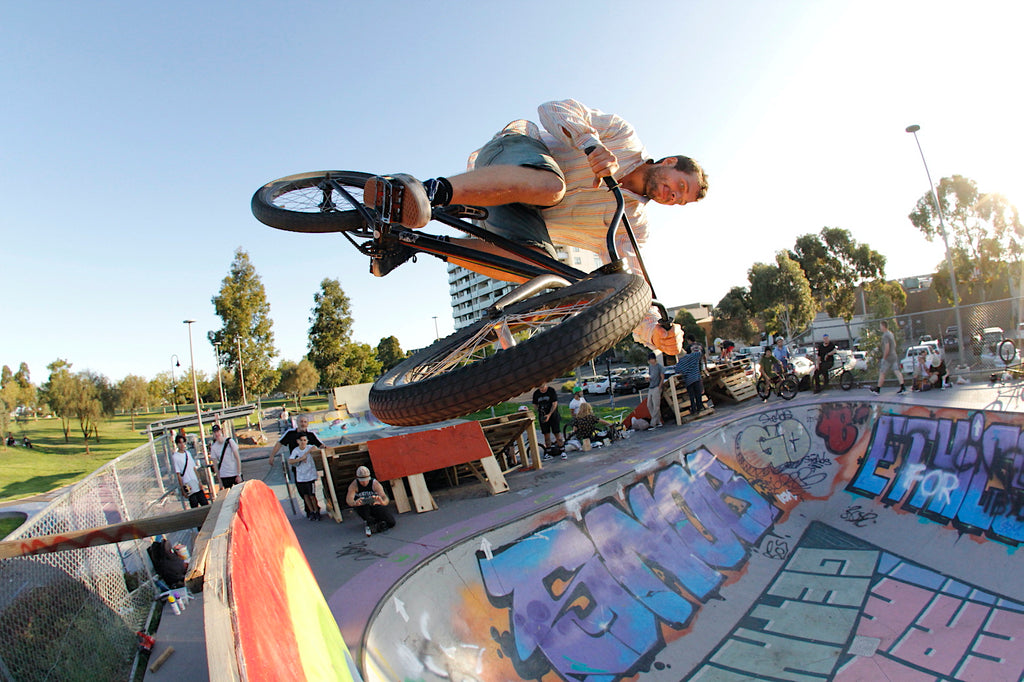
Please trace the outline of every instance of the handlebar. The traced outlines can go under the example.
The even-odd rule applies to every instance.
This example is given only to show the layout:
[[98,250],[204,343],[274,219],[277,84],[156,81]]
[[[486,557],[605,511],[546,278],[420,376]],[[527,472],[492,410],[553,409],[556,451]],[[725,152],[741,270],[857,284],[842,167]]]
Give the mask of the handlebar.
[[[606,236],[606,246],[610,258],[613,262],[619,259],[614,237],[618,224],[621,222],[633,248],[636,259],[640,266],[641,273],[647,282],[652,292],[652,303],[660,312],[659,325],[668,330],[672,323],[668,317],[667,310],[663,304],[658,301],[651,279],[641,256],[640,249],[628,220],[625,215],[624,199],[619,183],[612,175],[601,178],[612,193],[616,203],[616,208]],[[597,146],[589,146],[584,149],[585,154],[589,156],[595,150]]]

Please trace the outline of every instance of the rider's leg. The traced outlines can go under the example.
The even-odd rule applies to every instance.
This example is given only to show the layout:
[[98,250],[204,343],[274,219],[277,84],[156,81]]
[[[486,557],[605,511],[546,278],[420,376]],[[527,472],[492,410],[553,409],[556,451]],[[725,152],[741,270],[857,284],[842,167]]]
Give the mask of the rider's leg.
[[536,206],[553,206],[561,201],[565,192],[565,184],[560,176],[549,171],[531,167],[511,165],[493,165],[475,169],[459,175],[447,177],[453,190],[450,203],[486,207],[518,203]]

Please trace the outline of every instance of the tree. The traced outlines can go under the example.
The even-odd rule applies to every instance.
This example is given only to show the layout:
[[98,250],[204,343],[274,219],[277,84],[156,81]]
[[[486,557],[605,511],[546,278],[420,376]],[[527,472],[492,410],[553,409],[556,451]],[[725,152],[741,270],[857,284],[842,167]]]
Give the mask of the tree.
[[797,238],[794,250],[789,253],[790,257],[799,264],[808,282],[813,297],[830,316],[850,322],[854,314],[856,303],[856,292],[859,285],[868,280],[884,279],[886,258],[863,243],[858,243],[847,229],[824,227],[818,235],[806,234]]
[[381,364],[383,372],[386,372],[401,362],[406,357],[402,350],[398,339],[394,335],[381,339],[376,349],[376,359]]
[[314,305],[310,322],[308,346],[308,357],[320,375],[320,387],[327,388],[346,385],[350,374],[346,370],[346,361],[353,322],[350,312],[350,303],[337,279],[324,278],[320,285],[320,291],[314,294]]
[[97,376],[84,371],[70,377],[70,389],[68,407],[71,415],[78,420],[87,455],[90,454],[89,443],[90,436],[94,434],[98,437],[98,424],[103,414],[103,404],[101,400],[101,389],[96,383]]
[[151,396],[148,382],[141,376],[129,374],[119,382],[117,387],[118,407],[130,412],[131,418],[131,429],[135,431],[135,423],[134,419],[137,411],[141,408],[148,406]]
[[692,335],[698,342],[707,347],[707,341],[704,330],[697,322],[695,317],[689,312],[685,310],[679,310],[672,321],[680,326],[685,336]]
[[277,389],[295,400],[297,409],[301,410],[301,397],[308,394],[318,388],[319,376],[316,369],[308,359],[304,358],[297,363],[290,361],[283,361],[279,367],[281,379]]
[[343,361],[344,369],[342,375],[345,380],[341,385],[347,385],[372,382],[380,375],[382,371],[380,362],[376,359],[375,350],[367,343],[349,343],[346,348],[346,355]]
[[776,265],[760,263],[754,264],[749,271],[751,309],[757,312],[766,329],[775,333],[783,329],[787,338],[791,338],[794,332],[807,326],[815,314],[815,310],[810,286],[799,264],[790,258],[788,252],[782,251],[776,254]]
[[[963,287],[960,293],[977,294],[983,301],[1008,282],[1008,266],[1020,262],[1024,234],[1017,209],[1000,194],[981,194],[974,180],[958,175],[940,179],[935,191],[946,227],[946,234],[958,288]],[[929,192],[921,197],[908,217],[914,226],[921,230],[929,241],[941,235],[942,225],[933,194]],[[952,302],[948,265],[945,261],[938,266],[933,285],[940,296]]]
[[46,366],[50,371],[49,380],[42,386],[42,394],[51,411],[61,420],[61,425],[66,444],[69,442],[70,426],[70,420],[74,416],[71,404],[75,387],[72,375],[70,371],[72,364],[63,359],[58,359]]
[[[270,308],[262,282],[246,252],[240,246],[236,251],[227,276],[223,279],[219,293],[211,299],[217,315],[223,320],[222,329],[207,334],[211,343],[219,344],[221,364],[242,375],[247,392],[256,395],[266,395],[278,384],[278,377],[272,361],[278,353],[274,345],[273,323],[270,317]],[[243,365],[239,367],[239,347]]]
[[750,308],[750,295],[749,290],[743,287],[734,286],[719,302],[715,307],[713,311],[712,334],[717,337],[749,343],[757,332],[751,322],[754,316]]

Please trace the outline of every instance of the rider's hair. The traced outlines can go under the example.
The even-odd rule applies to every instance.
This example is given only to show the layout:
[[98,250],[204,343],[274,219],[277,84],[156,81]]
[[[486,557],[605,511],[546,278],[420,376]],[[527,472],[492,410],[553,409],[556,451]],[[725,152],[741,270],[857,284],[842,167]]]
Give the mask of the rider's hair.
[[682,155],[667,156],[653,163],[662,163],[665,159],[672,158],[676,159],[675,169],[681,172],[694,175],[697,179],[699,184],[699,188],[696,199],[699,200],[706,196],[708,188],[708,176],[700,165],[696,161],[689,157]]

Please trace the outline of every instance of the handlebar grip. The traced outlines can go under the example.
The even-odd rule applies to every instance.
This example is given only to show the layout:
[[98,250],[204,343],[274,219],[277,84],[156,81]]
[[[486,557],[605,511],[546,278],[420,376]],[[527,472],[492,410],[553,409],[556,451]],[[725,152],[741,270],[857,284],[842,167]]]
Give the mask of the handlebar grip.
[[[613,177],[610,175],[603,178],[606,185],[611,189],[613,189],[618,186],[618,184]],[[584,149],[585,154],[588,156],[596,149],[596,146],[592,145],[585,148]]]

